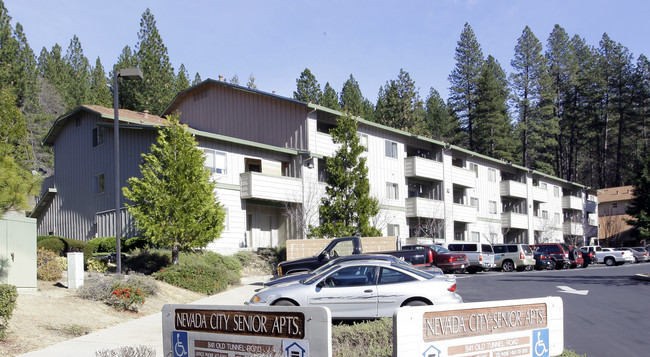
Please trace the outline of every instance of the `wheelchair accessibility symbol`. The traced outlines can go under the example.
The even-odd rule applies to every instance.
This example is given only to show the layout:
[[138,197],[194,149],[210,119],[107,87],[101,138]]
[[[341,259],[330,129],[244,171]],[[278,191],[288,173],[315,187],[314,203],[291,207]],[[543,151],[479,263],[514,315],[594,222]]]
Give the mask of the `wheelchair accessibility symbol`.
[[173,331],[172,342],[173,345],[174,357],[189,357],[188,344],[188,337],[187,332],[181,331]]
[[542,329],[538,330],[533,330],[533,344],[532,348],[534,357],[549,357],[549,333],[548,329]]

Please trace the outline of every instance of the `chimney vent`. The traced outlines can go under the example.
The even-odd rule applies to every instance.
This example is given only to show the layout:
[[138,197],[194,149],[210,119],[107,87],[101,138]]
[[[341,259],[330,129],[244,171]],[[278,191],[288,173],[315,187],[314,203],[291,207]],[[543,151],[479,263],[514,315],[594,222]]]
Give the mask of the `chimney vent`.
[[218,78],[218,79],[221,83],[223,80],[223,75],[219,75]]
[[144,118],[147,119],[148,119],[148,117],[149,111],[145,109],[144,112]]

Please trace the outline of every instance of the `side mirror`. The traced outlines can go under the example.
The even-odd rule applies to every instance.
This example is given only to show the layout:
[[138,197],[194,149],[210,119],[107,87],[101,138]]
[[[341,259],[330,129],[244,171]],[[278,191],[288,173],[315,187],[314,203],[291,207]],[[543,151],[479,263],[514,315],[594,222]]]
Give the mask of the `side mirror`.
[[319,260],[329,260],[330,258],[329,252],[325,251],[321,253],[319,257]]

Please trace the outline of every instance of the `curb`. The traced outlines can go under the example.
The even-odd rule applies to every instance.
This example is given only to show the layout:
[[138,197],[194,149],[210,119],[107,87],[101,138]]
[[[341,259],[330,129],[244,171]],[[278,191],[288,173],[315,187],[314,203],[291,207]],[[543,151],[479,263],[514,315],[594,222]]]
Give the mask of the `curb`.
[[650,274],[636,274],[633,278],[637,280],[648,281],[650,281]]

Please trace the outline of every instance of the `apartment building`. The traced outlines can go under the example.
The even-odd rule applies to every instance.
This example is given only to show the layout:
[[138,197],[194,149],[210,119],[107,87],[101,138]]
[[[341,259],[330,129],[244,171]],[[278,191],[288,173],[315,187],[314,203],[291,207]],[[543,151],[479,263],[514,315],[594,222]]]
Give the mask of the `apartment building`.
[[[415,135],[358,118],[358,133],[366,151],[371,193],[380,202],[380,212],[373,222],[386,235],[399,237],[403,241],[466,241],[530,243],[565,240],[582,243],[597,235],[597,193],[590,188],[482,155],[433,139]],[[337,149],[329,133],[342,113],[321,106],[213,80],[208,80],[178,94],[161,116],[180,112],[181,123],[188,125],[206,156],[206,166],[210,168],[217,185],[217,195],[227,212],[226,228],[221,237],[207,247],[223,253],[233,253],[242,248],[258,248],[282,245],[286,239],[304,238],[306,227],[318,225],[318,205],[324,192],[325,162]],[[85,240],[95,237],[113,235],[114,199],[112,128],[112,109],[93,106],[84,106],[59,118],[46,138],[45,144],[54,146],[56,175],[46,180],[40,201],[31,216],[38,218],[39,234],[54,234]],[[120,114],[121,162],[123,177],[119,181],[125,186],[127,177],[139,175],[140,157],[155,140],[155,125],[164,125],[164,119],[153,115],[122,110]],[[138,233],[125,210],[121,215],[124,229],[123,235],[128,237]]]
[[598,241],[593,243],[605,246],[616,246],[632,244],[634,238],[630,236],[631,231],[633,227],[628,224],[627,220],[633,218],[625,212],[633,199],[634,186],[624,186],[607,188],[598,190],[598,198],[599,228]]

